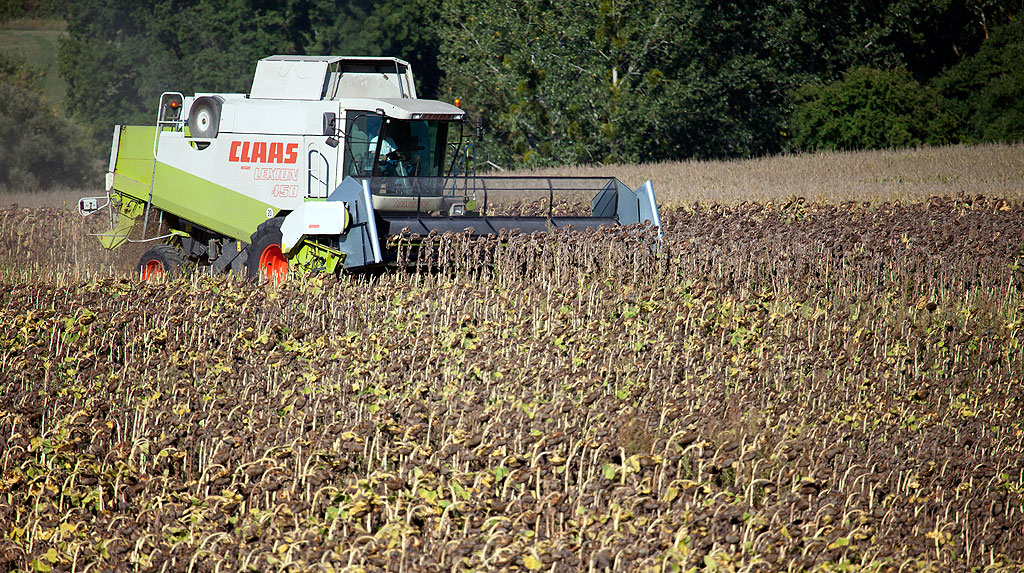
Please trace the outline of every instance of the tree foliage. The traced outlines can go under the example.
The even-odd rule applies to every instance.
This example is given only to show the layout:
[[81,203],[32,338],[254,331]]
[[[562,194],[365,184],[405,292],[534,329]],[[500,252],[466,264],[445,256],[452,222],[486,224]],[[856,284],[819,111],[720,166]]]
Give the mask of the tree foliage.
[[0,82],[16,85],[23,89],[37,93],[42,95],[43,91],[41,84],[43,76],[42,70],[28,63],[26,59],[20,55],[10,52],[0,51]]
[[79,186],[98,173],[82,130],[57,113],[43,95],[39,83],[40,73],[25,62],[0,51],[0,190],[25,191],[42,190],[59,186]]
[[995,29],[977,53],[961,62],[936,79],[934,85],[948,100],[955,111],[959,122],[958,136],[968,142],[995,141],[1024,141],[1024,19],[1020,19]]
[[809,81],[831,82],[851,68],[864,65],[881,69],[906,68],[918,81],[925,82],[979,49],[993,27],[1010,21],[1024,10],[1024,0],[812,0],[781,0],[764,9],[771,22],[772,33],[768,39],[786,65],[805,73]]
[[773,54],[759,39],[761,13],[754,2],[722,4],[676,0],[623,3],[608,0],[598,3],[563,0],[523,4],[507,0],[450,0],[445,3],[445,22],[450,22],[442,36],[442,62],[448,95],[465,97],[470,110],[486,117],[497,143],[510,151],[503,160],[526,164],[653,160],[691,156],[750,155],[772,151],[775,145],[773,130],[790,77],[776,73]]
[[[524,3],[507,0],[281,0],[134,0],[76,0],[65,7],[69,36],[60,49],[61,71],[69,85],[66,106],[91,131],[102,150],[114,123],[151,123],[160,92],[247,92],[256,60],[271,54],[399,55],[413,64],[421,97],[463,98],[471,115],[483,116],[488,126],[487,156],[501,165],[540,165],[763,155],[798,146],[889,146],[912,142],[1019,138],[1020,57],[1013,31],[1024,13],[1024,0],[727,0],[599,0],[544,0]],[[851,79],[868,81],[865,69],[877,70],[872,82],[891,86],[938,115],[907,111],[858,136],[856,130],[815,135],[807,130],[830,125],[814,98],[843,96],[863,107],[848,127],[897,104],[873,83],[850,84]],[[952,108],[937,104],[931,86],[953,102]],[[952,109],[960,123],[948,122],[944,109]]]
[[[782,0],[778,2],[683,0],[591,3],[569,0],[522,4],[508,0],[445,0],[441,52],[447,95],[465,97],[471,111],[483,115],[492,127],[492,146],[505,152],[494,155],[501,161],[524,165],[614,161],[643,161],[689,157],[733,157],[769,153],[790,147],[791,121],[801,121],[800,129],[809,127],[810,116],[792,117],[795,93],[806,103],[819,85],[842,80],[844,72],[859,67],[908,70],[891,77],[938,115],[924,119],[927,134],[915,127],[900,131],[906,117],[891,117],[889,129],[873,133],[893,135],[893,139],[872,139],[866,135],[838,145],[871,146],[945,140],[953,135],[935,132],[952,126],[932,92],[920,85],[982,43],[992,24],[1010,20],[1024,5],[1021,0],[951,0],[924,3],[913,0]],[[870,99],[887,95],[880,91],[841,84],[836,89],[851,88],[859,92],[862,118],[896,102]],[[803,85],[817,86],[802,92],[793,90]]]
[[67,5],[68,36],[60,48],[61,73],[68,82],[67,108],[100,140],[107,138],[113,124],[152,123],[158,98],[162,91],[199,92],[248,92],[257,60],[272,54],[396,55],[412,61],[421,82],[421,91],[432,96],[438,75],[431,22],[438,10],[425,0],[404,3],[397,0],[337,2],[326,0],[148,0],[121,2],[113,0],[80,0]]
[[953,123],[941,97],[932,89],[922,86],[904,69],[882,70],[865,67],[858,67],[850,70],[841,80],[827,84],[809,84],[796,91],[794,99],[796,106],[791,120],[792,144],[796,149],[857,149],[913,146],[925,143],[934,144],[946,143]]
[[51,18],[60,14],[60,3],[55,0],[0,0],[0,22],[4,22],[20,18]]

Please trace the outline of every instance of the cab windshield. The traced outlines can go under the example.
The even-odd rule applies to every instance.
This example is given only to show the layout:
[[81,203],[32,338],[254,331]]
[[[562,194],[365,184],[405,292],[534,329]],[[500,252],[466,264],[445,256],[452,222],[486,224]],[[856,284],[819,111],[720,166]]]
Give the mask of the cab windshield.
[[346,127],[344,175],[358,177],[440,177],[445,175],[445,154],[447,146],[449,122],[434,120],[401,120],[385,117],[372,112],[355,112],[349,111]]

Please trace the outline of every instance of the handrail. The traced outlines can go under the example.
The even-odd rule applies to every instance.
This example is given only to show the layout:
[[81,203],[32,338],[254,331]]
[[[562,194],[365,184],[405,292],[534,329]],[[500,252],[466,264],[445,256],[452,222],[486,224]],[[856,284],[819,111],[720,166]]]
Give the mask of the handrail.
[[[163,92],[160,97],[156,121],[157,132],[158,136],[155,139],[153,153],[156,158],[159,142],[159,135],[163,127],[171,127],[176,131],[184,131],[184,126],[185,122],[184,115],[184,95],[180,92]],[[164,114],[166,107],[165,100],[172,101],[169,96],[176,96],[179,102],[178,115],[177,119],[165,119]]]
[[[154,188],[159,144],[163,126],[167,125],[178,131],[184,131],[183,105],[184,103],[184,97],[182,93],[178,92],[162,92],[157,112],[156,129],[154,136],[153,153],[153,164],[146,208],[142,231],[142,241],[146,240],[149,216],[151,211]],[[165,107],[164,100],[170,96],[177,96],[179,103],[178,119],[174,120],[164,120],[164,113]]]
[[[306,196],[313,198],[325,198],[329,196],[330,178],[330,164],[326,157],[317,149],[311,148],[309,151],[307,161],[307,183]],[[319,156],[325,169],[324,180],[318,177],[320,170],[321,162],[317,163],[317,175],[313,171],[313,162],[315,156]],[[313,196],[311,181],[315,181],[321,185],[317,191],[317,195]],[[323,192],[319,191],[322,186]]]

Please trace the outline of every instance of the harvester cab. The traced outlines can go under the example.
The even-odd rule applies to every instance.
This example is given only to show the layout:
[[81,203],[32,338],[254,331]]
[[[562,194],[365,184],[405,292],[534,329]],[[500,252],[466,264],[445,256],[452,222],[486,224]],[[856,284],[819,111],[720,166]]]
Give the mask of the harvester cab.
[[398,263],[391,237],[453,232],[480,235],[540,231],[569,226],[583,228],[648,222],[661,226],[651,181],[633,191],[614,178],[498,177],[477,174],[475,150],[465,112],[456,105],[418,98],[410,64],[397,58],[274,56],[258,61],[250,94],[205,93],[188,96],[175,92],[162,93],[154,126],[115,126],[106,181],[107,196],[86,198],[79,203],[82,214],[107,213],[111,230],[98,236],[107,249],[138,241],[159,243],[145,253],[138,266],[144,277],[180,274],[187,261],[216,273],[227,270],[280,278],[292,268],[329,272]]

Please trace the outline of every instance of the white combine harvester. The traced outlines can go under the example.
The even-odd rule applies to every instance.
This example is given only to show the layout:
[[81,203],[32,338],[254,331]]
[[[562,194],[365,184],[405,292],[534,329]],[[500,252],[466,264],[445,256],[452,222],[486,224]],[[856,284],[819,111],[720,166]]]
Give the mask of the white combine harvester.
[[[452,231],[488,235],[516,229],[527,232],[571,225],[575,228],[660,221],[651,181],[634,191],[613,178],[477,177],[474,148],[465,131],[465,111],[448,103],[417,98],[411,68],[397,58],[274,56],[259,60],[250,94],[162,94],[154,126],[115,126],[106,183],[107,197],[84,198],[79,205],[83,214],[106,211],[111,217],[111,231],[99,236],[105,247],[114,249],[128,241],[160,241],[138,263],[143,278],[180,274],[186,260],[214,272],[231,270],[282,279],[291,267],[329,272],[395,263],[397,254],[387,248],[389,236]],[[506,199],[520,195],[542,207],[532,216],[510,216],[495,209],[496,197]],[[588,212],[574,217],[553,216],[556,198],[567,194],[590,201]],[[151,216],[159,217],[166,234],[154,236]]]

